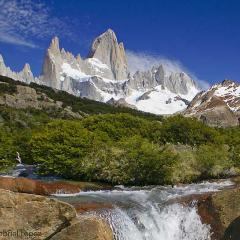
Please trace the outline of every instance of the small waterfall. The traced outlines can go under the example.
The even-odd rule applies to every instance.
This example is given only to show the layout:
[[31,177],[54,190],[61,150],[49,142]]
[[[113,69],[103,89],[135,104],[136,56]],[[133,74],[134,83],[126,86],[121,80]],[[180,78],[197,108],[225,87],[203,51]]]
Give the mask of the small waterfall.
[[202,223],[195,207],[185,207],[179,204],[174,204],[166,206],[162,209],[152,205],[148,211],[141,212],[130,212],[124,211],[120,209],[110,210],[99,215],[107,220],[111,226],[113,230],[115,239],[118,240],[211,240],[210,227]]
[[60,200],[70,202],[88,202],[109,203],[115,206],[114,208],[106,209],[101,209],[88,213],[100,216],[110,223],[113,230],[115,240],[211,240],[211,231],[210,226],[203,224],[197,212],[196,203],[194,200],[190,206],[186,206],[170,200],[184,196],[209,192],[218,191],[234,184],[230,181],[222,181],[213,183],[207,182],[196,184],[191,184],[180,186],[176,186],[173,188],[169,186],[161,186],[138,188],[134,187],[130,188],[125,188],[109,191],[99,191],[81,192],[77,194],[58,194],[56,195]]

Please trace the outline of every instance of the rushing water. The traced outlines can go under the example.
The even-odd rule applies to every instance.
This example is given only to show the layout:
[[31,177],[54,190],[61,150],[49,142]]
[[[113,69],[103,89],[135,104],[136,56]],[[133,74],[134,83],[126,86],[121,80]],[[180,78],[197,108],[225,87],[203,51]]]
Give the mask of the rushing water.
[[222,181],[215,183],[211,183],[207,182],[199,184],[194,184],[171,187],[163,187],[159,186],[155,187],[136,188],[136,187],[129,188],[119,187],[118,190],[106,191],[99,191],[81,192],[77,194],[55,194],[60,199],[72,203],[90,203],[108,203],[114,206],[114,208],[107,208],[94,211],[90,213],[100,216],[108,221],[113,229],[114,235],[116,240],[210,240],[211,234],[211,230],[209,226],[202,223],[196,209],[194,200],[190,206],[185,206],[172,200],[176,198],[195,194],[199,194],[207,192],[218,191],[224,188],[231,186],[233,182],[227,181]]

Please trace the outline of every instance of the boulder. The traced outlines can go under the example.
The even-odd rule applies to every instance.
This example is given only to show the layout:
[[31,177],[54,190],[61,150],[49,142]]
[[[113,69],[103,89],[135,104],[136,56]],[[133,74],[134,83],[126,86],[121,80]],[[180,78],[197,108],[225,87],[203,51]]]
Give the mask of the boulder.
[[71,200],[71,205],[76,209],[77,213],[84,213],[94,211],[106,209],[111,209],[115,207],[110,203],[98,202],[72,202]]
[[0,239],[3,240],[26,239],[45,240],[45,239],[62,240],[113,240],[113,235],[111,229],[108,224],[101,219],[93,216],[82,216],[76,217],[76,211],[73,206],[57,200],[35,195],[20,193],[16,193],[6,190],[0,189]]
[[233,239],[231,238],[226,238],[227,236],[236,235],[236,231],[238,231],[238,236],[240,236],[240,228],[236,229],[237,223],[240,223],[236,220],[240,215],[240,188],[238,187],[233,189],[229,189],[214,193],[207,196],[203,198],[198,201],[198,212],[201,218],[203,223],[211,225],[212,235],[212,240],[221,240],[225,235],[225,239]]
[[228,227],[225,232],[222,240],[239,240],[240,232],[240,217],[238,217],[233,221],[232,221],[230,225]]
[[74,208],[70,205],[66,203],[61,202],[57,200],[51,199],[41,196],[19,193],[14,193],[10,191],[0,189],[0,231],[1,239],[4,240],[16,239],[16,234],[21,237],[18,239],[28,239],[23,237],[27,235],[32,239],[36,237],[35,239],[45,239],[49,238],[56,233],[60,231],[64,228],[70,225],[71,220],[73,220],[76,216],[76,212]]
[[60,232],[55,235],[51,240],[113,240],[113,235],[111,229],[107,223],[101,219],[91,216],[82,216],[78,221],[70,226],[64,229]]

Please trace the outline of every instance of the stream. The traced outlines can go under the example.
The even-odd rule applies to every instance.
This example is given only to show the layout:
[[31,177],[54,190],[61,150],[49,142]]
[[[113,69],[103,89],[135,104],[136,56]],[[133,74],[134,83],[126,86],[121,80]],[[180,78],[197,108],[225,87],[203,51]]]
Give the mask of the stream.
[[233,184],[229,179],[215,182],[204,182],[197,184],[192,184],[170,187],[172,186],[165,186],[133,187],[127,188],[119,185],[116,190],[96,191],[82,192],[75,194],[54,194],[58,199],[69,203],[89,203],[108,204],[113,207],[94,210],[87,213],[102,217],[109,223],[114,233],[115,240],[211,240],[211,231],[210,226],[202,223],[196,208],[196,202],[193,200],[190,206],[185,206],[180,203],[176,199],[186,196],[193,196],[196,194],[218,191],[232,186]]

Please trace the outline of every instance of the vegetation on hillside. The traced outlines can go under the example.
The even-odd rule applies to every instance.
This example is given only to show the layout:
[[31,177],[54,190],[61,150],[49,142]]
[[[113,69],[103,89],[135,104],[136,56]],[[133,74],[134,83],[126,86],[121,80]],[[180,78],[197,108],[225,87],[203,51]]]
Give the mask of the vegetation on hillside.
[[[225,177],[240,171],[240,127],[222,129],[209,127],[195,119],[176,116],[164,118],[123,108],[116,108],[100,103],[75,97],[63,92],[56,92],[49,88],[35,85],[34,88],[38,91],[43,91],[54,100],[59,100],[81,111],[87,112],[89,115],[80,120],[68,119],[61,119],[57,114],[33,109],[16,109],[0,106],[0,161],[1,171],[5,170],[14,165],[17,151],[21,154],[22,159],[26,163],[39,165],[39,173],[45,175],[55,175],[70,179],[108,182],[114,184],[143,185],[150,184],[172,184],[182,182],[188,182],[211,178]],[[14,83],[10,89],[0,84],[0,93],[14,93]]]

